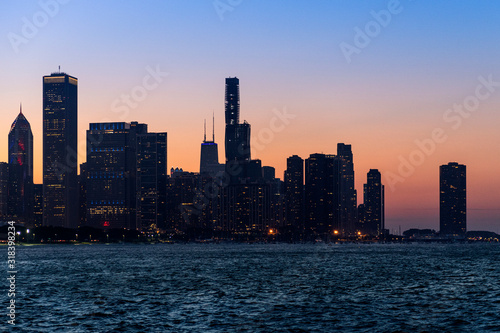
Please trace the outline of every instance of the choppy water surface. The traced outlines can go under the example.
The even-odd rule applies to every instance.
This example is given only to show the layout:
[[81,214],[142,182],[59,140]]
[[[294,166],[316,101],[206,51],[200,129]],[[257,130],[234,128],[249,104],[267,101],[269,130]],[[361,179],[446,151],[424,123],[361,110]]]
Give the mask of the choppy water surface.
[[[39,332],[331,332],[340,330],[358,332],[447,332],[475,332],[500,331],[500,246],[495,244],[473,244],[457,245],[416,244],[270,245],[195,245],[66,245],[17,247],[18,277],[17,285],[18,321],[16,331]],[[7,327],[5,319],[0,327]]]

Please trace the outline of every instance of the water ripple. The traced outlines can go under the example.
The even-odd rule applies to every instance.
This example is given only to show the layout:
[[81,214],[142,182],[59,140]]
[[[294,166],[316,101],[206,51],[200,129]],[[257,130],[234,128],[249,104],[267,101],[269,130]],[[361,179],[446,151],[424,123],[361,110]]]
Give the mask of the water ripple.
[[486,332],[500,331],[500,246],[489,244],[448,245],[437,244],[309,245],[194,245],[159,245],[150,246],[128,245],[55,246],[18,247],[18,331],[31,332],[312,332],[346,331],[351,332],[450,332],[463,331]]

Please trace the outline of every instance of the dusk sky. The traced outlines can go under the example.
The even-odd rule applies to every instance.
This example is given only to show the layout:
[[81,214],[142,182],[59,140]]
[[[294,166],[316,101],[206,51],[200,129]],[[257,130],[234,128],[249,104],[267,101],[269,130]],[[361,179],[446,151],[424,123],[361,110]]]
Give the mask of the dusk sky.
[[[7,135],[22,102],[24,114],[32,126],[35,144],[35,183],[42,183],[42,76],[60,70],[79,78],[79,163],[86,161],[85,132],[90,122],[119,121],[149,123],[149,131],[168,131],[168,165],[195,172],[199,171],[200,144],[203,139],[203,121],[205,117],[211,129],[211,116],[215,112],[215,138],[219,145],[219,160],[224,160],[224,78],[237,76],[240,80],[241,118],[252,125],[252,157],[261,159],[263,165],[275,166],[277,177],[283,178],[287,157],[296,154],[305,159],[312,153],[335,154],[337,142],[352,144],[359,204],[363,201],[363,186],[370,168],[381,170],[386,188],[386,227],[392,231],[411,227],[439,229],[439,165],[454,161],[467,165],[468,229],[500,232],[500,133],[500,3],[491,1],[381,1],[271,1],[257,0],[141,1],[53,0],[27,1],[5,0],[0,5],[0,129],[0,161],[7,161]],[[128,106],[121,96],[133,94]],[[156,80],[149,75],[156,70]]]

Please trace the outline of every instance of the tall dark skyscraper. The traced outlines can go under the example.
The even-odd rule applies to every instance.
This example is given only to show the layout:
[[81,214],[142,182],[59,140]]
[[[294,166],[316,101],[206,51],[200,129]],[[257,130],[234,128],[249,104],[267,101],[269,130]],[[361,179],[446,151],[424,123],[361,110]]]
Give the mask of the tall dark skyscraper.
[[206,122],[205,124],[204,139],[201,145],[200,164],[200,173],[203,177],[209,175],[214,176],[218,172],[224,170],[224,165],[219,164],[218,153],[218,146],[215,140],[214,128],[213,127],[212,140],[207,140],[206,131]]
[[43,224],[47,226],[59,226],[73,228],[78,225],[78,201],[77,158],[78,154],[77,149],[77,93],[78,79],[64,73],[53,73],[43,77],[43,195],[44,199]]
[[165,230],[166,226],[167,172],[167,133],[146,133],[137,135],[137,148],[136,203],[137,229],[141,231],[151,232],[155,232],[160,228]]
[[295,154],[287,159],[287,168],[284,175],[285,189],[285,222],[287,227],[294,234],[299,234],[303,232],[304,226],[304,160]]
[[33,204],[34,200],[33,187],[33,137],[30,125],[23,114],[21,109],[19,114],[12,125],[8,136],[9,148],[8,147],[9,159],[9,213],[10,217],[29,224],[33,223]]
[[363,234],[382,235],[385,227],[384,194],[384,187],[381,183],[381,173],[376,169],[370,169],[367,175],[367,182],[364,186],[363,221],[363,225],[360,226]]
[[340,220],[339,230],[345,234],[352,234],[354,233],[357,220],[357,192],[355,188],[353,157],[351,146],[342,143],[338,143],[337,148],[337,157],[342,160],[341,170],[340,191]]
[[226,78],[225,82],[225,119],[226,125],[234,125],[239,124],[240,106],[239,81],[235,76],[234,78]]
[[[226,127],[225,140],[226,162],[226,169],[234,178],[246,176],[246,164],[251,160],[250,147],[250,124],[245,122],[241,124],[239,122],[240,106],[239,83],[239,79],[235,77],[236,78],[226,78],[225,93],[225,113]],[[233,172],[238,169],[240,172]]]
[[251,160],[250,143],[250,126],[247,122],[239,123],[240,107],[239,78],[233,78],[226,78],[225,91],[225,143],[226,161],[225,170],[229,180],[229,185],[220,187],[218,208],[219,214],[219,229],[225,232],[232,233],[238,238],[260,237],[268,228],[271,223],[271,184],[264,181],[261,160]]
[[[86,200],[87,214],[87,224],[92,227],[105,228],[119,228],[136,229],[136,194],[137,152],[137,135],[147,133],[147,124],[118,122],[116,123],[91,123],[87,132],[87,180],[86,184],[87,190]],[[143,178],[144,183],[147,180]]]
[[444,236],[464,236],[466,232],[466,166],[455,162],[451,162],[445,165],[440,166],[440,234]]
[[338,220],[339,212],[339,177],[342,160],[333,155],[317,154],[311,154],[309,158],[305,160],[305,194],[306,216],[305,223],[306,233],[322,235],[323,234],[330,234],[335,230],[339,231],[339,224]]

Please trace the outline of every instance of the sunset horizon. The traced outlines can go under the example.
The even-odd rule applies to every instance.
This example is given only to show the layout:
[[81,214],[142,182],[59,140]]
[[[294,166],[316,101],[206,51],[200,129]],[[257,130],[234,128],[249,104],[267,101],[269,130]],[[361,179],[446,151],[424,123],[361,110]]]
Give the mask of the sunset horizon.
[[[368,170],[375,168],[381,171],[386,190],[386,224],[390,231],[412,227],[437,229],[439,221],[439,166],[454,161],[468,165],[468,217],[471,230],[489,230],[499,232],[500,193],[496,190],[500,182],[489,166],[500,162],[500,155],[494,148],[500,141],[494,127],[500,105],[498,47],[488,35],[498,23],[489,20],[494,11],[484,4],[460,6],[450,3],[439,18],[429,14],[431,8],[417,1],[359,2],[356,6],[331,4],[282,7],[278,4],[237,2],[231,8],[208,3],[201,5],[158,3],[157,8],[164,7],[163,18],[153,6],[146,8],[130,2],[119,8],[113,8],[115,15],[133,22],[137,28],[127,28],[121,19],[106,20],[111,7],[96,2],[93,9],[77,2],[61,2],[49,8],[38,4],[13,5],[9,16],[5,17],[2,61],[10,64],[1,83],[4,130],[0,138],[0,153],[6,162],[8,130],[23,103],[23,112],[31,124],[34,137],[34,182],[42,183],[42,76],[60,70],[79,78],[78,164],[85,162],[85,132],[91,122],[118,121],[148,123],[151,131],[168,131],[168,165],[194,172],[198,170],[204,120],[215,114],[215,139],[219,146],[219,159],[223,161],[224,137],[224,78],[237,76],[241,81],[241,117],[252,125],[252,157],[276,168],[276,176],[282,179],[287,156],[298,155],[305,159],[312,153],[334,154],[337,143],[353,144],[356,189],[361,194]],[[296,116],[269,140],[266,136],[272,119],[283,112]],[[478,103],[471,111],[460,112],[455,108],[470,102],[480,84]],[[88,31],[71,24],[83,20],[90,14],[96,23]],[[155,72],[159,74],[140,97],[144,79]],[[250,33],[241,27],[258,17],[260,24]],[[191,14],[196,24],[187,25],[180,19],[184,10]],[[120,39],[114,32],[113,24],[127,31],[128,39]],[[478,40],[476,31],[487,22],[489,26]],[[122,96],[138,93],[139,100],[125,101]],[[433,139],[435,129],[439,129],[439,143]],[[426,22],[425,29],[417,29],[419,21]],[[454,17],[463,17],[462,24],[454,23]],[[452,23],[455,31],[444,28]],[[279,10],[279,19],[272,14]]]

